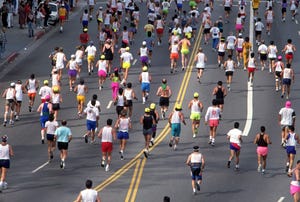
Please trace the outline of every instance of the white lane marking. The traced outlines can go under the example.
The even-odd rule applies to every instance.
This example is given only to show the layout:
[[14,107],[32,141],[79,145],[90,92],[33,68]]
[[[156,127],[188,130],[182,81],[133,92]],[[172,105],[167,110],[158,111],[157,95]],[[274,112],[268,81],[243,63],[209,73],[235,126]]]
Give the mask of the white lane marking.
[[49,164],[48,160],[47,162],[43,164],[31,172],[34,173],[41,169],[47,165]]
[[280,197],[278,201],[276,202],[283,202],[285,198],[286,197]]
[[298,35],[300,36],[300,31],[298,31]]
[[110,108],[113,103],[112,99],[108,104],[106,108],[109,109],[110,109]]
[[[248,136],[251,128],[253,115],[253,88],[250,84],[250,82],[248,82],[247,91],[247,117],[245,126],[243,132],[243,136]],[[253,44],[253,39],[254,41],[253,34],[253,28],[254,30],[253,21],[253,13],[252,4],[250,4],[250,10],[249,35],[250,42]]]
[[133,64],[131,65],[135,65],[137,61],[137,59],[134,59]]

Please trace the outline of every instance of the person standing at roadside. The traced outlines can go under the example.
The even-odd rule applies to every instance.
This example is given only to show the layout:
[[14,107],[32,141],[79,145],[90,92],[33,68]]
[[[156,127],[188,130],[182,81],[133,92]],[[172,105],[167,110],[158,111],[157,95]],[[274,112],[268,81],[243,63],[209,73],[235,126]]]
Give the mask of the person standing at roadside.
[[85,182],[86,189],[81,191],[78,196],[75,202],[101,202],[101,200],[99,196],[97,191],[93,189],[92,188],[93,185],[92,180],[86,180],[86,184]]
[[5,181],[6,179],[7,170],[10,168],[10,157],[14,156],[14,153],[12,147],[7,142],[8,137],[5,135],[1,137],[0,152],[0,165],[1,173],[0,186],[0,190],[8,188],[7,187],[7,182]]
[[256,148],[257,156],[258,166],[257,171],[262,173],[263,175],[265,172],[266,166],[266,162],[268,151],[268,145],[272,143],[268,134],[265,133],[265,126],[261,126],[260,131],[261,132],[257,134],[254,140],[254,144],[257,144],[257,150]]
[[227,167],[230,168],[230,164],[232,159],[233,159],[235,156],[236,160],[235,170],[239,170],[239,158],[241,146],[242,140],[242,131],[238,129],[239,127],[239,122],[235,122],[234,124],[234,128],[230,130],[227,134],[227,138],[230,142],[230,155],[228,160]]
[[54,134],[55,136],[54,138],[57,142],[57,146],[60,151],[60,160],[61,158],[60,164],[60,168],[64,169],[65,167],[65,161],[67,157],[68,148],[69,144],[72,139],[72,134],[70,128],[66,127],[67,123],[66,119],[61,121],[62,126],[58,127],[55,132]]
[[196,193],[196,187],[198,192],[199,190],[200,192],[200,185],[202,181],[202,172],[205,166],[205,160],[203,155],[199,152],[199,148],[198,146],[194,146],[193,148],[193,152],[189,155],[186,161],[186,163],[189,167],[190,166],[191,171],[192,183],[193,194],[195,195]]

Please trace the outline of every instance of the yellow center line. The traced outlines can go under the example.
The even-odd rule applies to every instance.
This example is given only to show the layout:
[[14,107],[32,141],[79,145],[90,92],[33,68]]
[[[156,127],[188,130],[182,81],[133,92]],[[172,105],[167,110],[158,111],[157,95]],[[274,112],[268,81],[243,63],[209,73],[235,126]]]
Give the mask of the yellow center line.
[[139,159],[136,161],[136,165],[133,175],[128,191],[125,199],[125,202],[129,202],[130,201],[130,197],[133,190],[133,188],[136,178],[137,174],[139,170],[140,162],[141,164],[141,159]]
[[142,164],[139,171],[138,178],[137,178],[135,186],[133,192],[132,196],[130,201],[133,202],[135,202],[136,197],[137,193],[141,178],[142,178],[142,176],[145,165],[147,159],[145,157],[142,162]]

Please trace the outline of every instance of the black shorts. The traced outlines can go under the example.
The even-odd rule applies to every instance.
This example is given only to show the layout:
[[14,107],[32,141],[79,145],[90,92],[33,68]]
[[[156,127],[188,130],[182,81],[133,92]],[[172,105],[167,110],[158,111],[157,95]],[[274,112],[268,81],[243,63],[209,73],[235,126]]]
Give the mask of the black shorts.
[[160,97],[159,104],[159,106],[167,106],[168,108],[169,104],[169,98],[165,97]]
[[233,76],[233,71],[226,71],[225,74],[227,76]]
[[223,105],[224,103],[224,99],[216,99],[217,103],[217,105]]
[[275,71],[275,75],[280,78],[281,78],[281,72],[279,71]]
[[57,146],[59,150],[68,150],[68,142],[57,142]]
[[117,15],[122,16],[122,11],[117,11]]
[[6,99],[6,105],[12,106],[14,104],[15,100],[13,99]]
[[0,168],[2,168],[3,167],[8,169],[9,167],[10,169],[10,160],[8,159],[1,159],[0,162]]
[[262,54],[261,52],[260,57],[261,62],[262,61],[266,61],[267,59],[267,54]]
[[47,134],[47,140],[50,141],[54,141],[54,135],[52,134]]
[[204,30],[204,34],[209,34],[210,32],[210,28],[205,28]]
[[117,106],[116,109],[117,114],[120,115],[121,113],[124,108],[124,106]]
[[126,100],[125,105],[125,107],[132,107],[133,105],[133,104],[132,100]]
[[282,11],[282,14],[286,13],[286,8],[282,8],[281,13]]
[[286,85],[290,86],[291,84],[291,79],[284,78],[282,81],[283,84]]
[[256,36],[261,35],[262,31],[255,31],[255,36],[258,37]]
[[218,52],[218,56],[224,57],[225,56],[225,52]]
[[55,110],[60,110],[60,104],[59,103],[55,103],[52,105],[52,109]]
[[224,10],[228,12],[232,11],[231,10],[231,7],[224,7]]

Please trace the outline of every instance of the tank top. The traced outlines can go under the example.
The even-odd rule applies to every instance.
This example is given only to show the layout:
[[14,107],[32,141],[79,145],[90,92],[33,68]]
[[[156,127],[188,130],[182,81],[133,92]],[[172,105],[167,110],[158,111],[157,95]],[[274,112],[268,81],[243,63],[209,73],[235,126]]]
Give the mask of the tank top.
[[295,137],[295,133],[289,133],[288,136],[286,144],[286,146],[296,146],[297,143]]
[[189,49],[188,45],[188,41],[187,40],[183,40],[182,43],[182,49],[185,50]]
[[204,29],[209,29],[211,27],[210,22],[209,20],[205,20],[204,25]]
[[129,122],[130,122],[129,118],[120,118],[119,127],[119,131],[124,132],[128,132],[129,126]]
[[291,44],[287,44],[286,46],[286,50],[285,53],[288,54],[292,54],[293,52],[293,46]]
[[104,20],[104,24],[106,25],[110,25],[111,14],[107,13],[106,14]]
[[293,172],[291,184],[292,185],[299,187],[300,187],[300,183],[296,178],[295,172]]
[[123,31],[122,38],[123,41],[129,41],[129,35],[128,31]]
[[155,111],[156,110],[151,110],[150,113],[151,117],[152,116],[156,123],[157,123],[157,117]]
[[149,76],[149,72],[142,72],[141,75],[142,79],[142,83],[150,83]]
[[58,79],[59,75],[57,74],[53,74],[52,77],[52,86],[59,86],[59,82]]
[[194,113],[200,113],[200,108],[198,104],[199,104],[199,100],[193,100],[193,102],[191,108],[191,112]]
[[140,55],[141,57],[149,55],[147,53],[148,48],[147,50],[147,47],[141,47],[140,50]]
[[202,161],[202,154],[197,152],[198,153],[195,152],[191,154],[191,164],[195,164],[196,163],[200,164]]
[[83,95],[84,97],[85,93],[85,90],[84,89],[85,85],[78,84],[77,89],[77,95]]
[[124,106],[124,96],[122,95],[118,95],[117,104],[117,106]]
[[127,87],[124,91],[124,95],[126,98],[126,100],[132,100],[132,89],[127,89]]
[[219,43],[218,52],[225,52],[225,45],[227,44],[223,43]]
[[229,0],[225,0],[224,7],[230,7],[231,1]]
[[150,115],[148,116],[144,115],[143,124],[143,129],[147,130],[152,128],[153,121],[153,117]]
[[237,48],[242,49],[243,47],[244,39],[242,38],[238,38],[237,41]]
[[266,141],[265,141],[263,137],[264,137],[264,133],[261,133],[259,138],[257,142],[257,146],[263,147],[267,147],[268,145]]
[[218,87],[218,89],[215,95],[216,97],[216,99],[224,99],[224,94],[222,88],[223,87]]
[[248,65],[249,68],[255,68],[254,58],[249,58]]
[[89,16],[88,13],[83,13],[82,17],[82,21],[88,21],[89,20]]
[[10,159],[9,150],[9,145],[7,144],[3,146],[4,145],[0,144],[0,159],[3,160],[8,160]]
[[106,73],[107,72],[106,65],[106,61],[104,60],[100,60],[98,64],[98,71],[102,70],[103,71]]
[[174,123],[180,123],[179,111],[174,111],[173,115],[172,116],[171,121],[172,125]]
[[82,62],[82,58],[83,52],[82,50],[77,50],[75,54],[75,60],[77,63],[81,63]]
[[102,130],[102,142],[112,142],[112,127],[104,126]]
[[273,11],[268,10],[267,13],[266,19],[268,20],[272,20],[273,18]]
[[203,53],[198,53],[197,56],[197,63],[199,66],[203,66],[204,68],[205,62],[205,54]]
[[12,100],[15,98],[14,91],[15,93],[15,89],[13,88],[8,88],[6,94],[6,100]]
[[236,22],[236,24],[240,24],[238,25],[242,24],[242,18],[241,17],[237,17]]
[[157,20],[156,23],[156,29],[161,28],[163,28],[163,25],[162,20]]
[[234,61],[232,60],[227,60],[227,64],[225,72],[230,71],[234,71]]
[[49,110],[48,105],[50,103],[46,102],[44,104],[43,102],[43,107],[41,112],[41,116],[45,118],[49,117],[49,112],[50,114]]
[[112,25],[112,30],[115,32],[119,31],[118,24],[118,22],[113,22]]
[[55,104],[59,104],[60,102],[60,94],[56,93],[55,92],[52,96],[52,103]]
[[36,85],[36,80],[34,79],[29,79],[28,82],[28,91],[29,93],[33,93],[36,92],[36,88],[35,83]]
[[105,32],[100,32],[99,35],[99,40],[100,42],[104,42],[105,40]]
[[171,47],[171,53],[178,53],[178,44],[173,44]]
[[276,58],[277,47],[275,45],[271,45],[267,48],[269,49],[269,58]]
[[102,21],[103,19],[103,11],[99,11],[98,14],[97,20]]
[[291,79],[291,69],[289,68],[285,68],[283,71],[283,79]]
[[22,101],[23,96],[22,85],[23,84],[17,84],[15,85],[16,95],[16,100],[18,101]]
[[112,78],[112,82],[119,82],[119,77],[117,76],[113,76]]
[[282,62],[278,61],[275,63],[275,71],[278,72],[282,72],[282,65],[281,67]]
[[75,60],[71,60],[69,64],[69,69],[72,70],[76,70],[76,64],[77,64]]

